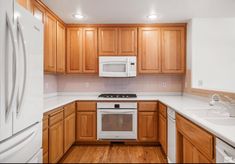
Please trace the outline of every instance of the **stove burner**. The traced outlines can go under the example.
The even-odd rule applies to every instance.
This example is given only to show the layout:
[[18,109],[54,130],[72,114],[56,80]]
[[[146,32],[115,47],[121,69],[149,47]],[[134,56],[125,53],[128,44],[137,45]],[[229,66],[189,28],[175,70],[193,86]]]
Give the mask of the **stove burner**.
[[102,94],[97,97],[104,98],[137,98],[137,95],[135,94]]

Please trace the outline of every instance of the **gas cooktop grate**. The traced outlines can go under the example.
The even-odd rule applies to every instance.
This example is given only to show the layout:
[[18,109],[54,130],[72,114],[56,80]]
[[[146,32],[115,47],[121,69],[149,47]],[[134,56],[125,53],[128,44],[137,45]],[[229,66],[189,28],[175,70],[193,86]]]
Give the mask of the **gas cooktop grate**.
[[104,98],[137,98],[137,95],[135,94],[102,94],[97,97]]

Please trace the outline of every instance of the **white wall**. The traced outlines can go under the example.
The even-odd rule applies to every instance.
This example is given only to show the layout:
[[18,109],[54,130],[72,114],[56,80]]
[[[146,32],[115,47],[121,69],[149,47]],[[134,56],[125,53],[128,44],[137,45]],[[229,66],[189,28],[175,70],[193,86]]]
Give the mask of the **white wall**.
[[195,88],[213,90],[223,91],[230,92],[235,92],[235,18],[199,18],[191,20],[190,26],[191,33],[191,42],[188,47],[191,55],[188,60],[190,59],[188,65],[192,67],[192,87]]

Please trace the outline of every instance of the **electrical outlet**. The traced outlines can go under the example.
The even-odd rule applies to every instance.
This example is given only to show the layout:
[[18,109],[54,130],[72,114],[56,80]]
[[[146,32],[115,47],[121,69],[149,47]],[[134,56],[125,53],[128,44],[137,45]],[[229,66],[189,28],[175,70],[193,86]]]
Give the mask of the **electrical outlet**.
[[198,80],[198,86],[201,86],[202,88],[203,84],[203,80]]
[[164,88],[168,85],[167,84],[166,82],[162,82],[161,86],[162,84],[162,88],[163,86]]
[[86,81],[85,86],[87,89],[90,85],[90,83],[88,82],[87,83]]

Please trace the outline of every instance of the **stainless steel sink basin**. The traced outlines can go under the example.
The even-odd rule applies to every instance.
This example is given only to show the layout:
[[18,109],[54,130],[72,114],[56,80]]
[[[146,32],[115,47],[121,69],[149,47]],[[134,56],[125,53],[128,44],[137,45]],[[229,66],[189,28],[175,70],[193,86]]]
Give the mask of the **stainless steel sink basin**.
[[225,118],[227,119],[223,118],[207,118],[204,120],[206,120],[211,123],[218,125],[225,126],[234,126],[235,128],[235,118]]

